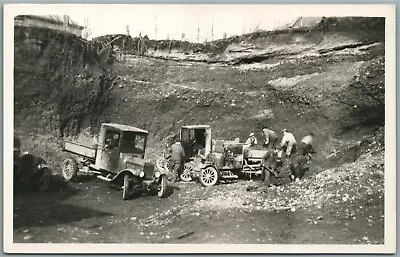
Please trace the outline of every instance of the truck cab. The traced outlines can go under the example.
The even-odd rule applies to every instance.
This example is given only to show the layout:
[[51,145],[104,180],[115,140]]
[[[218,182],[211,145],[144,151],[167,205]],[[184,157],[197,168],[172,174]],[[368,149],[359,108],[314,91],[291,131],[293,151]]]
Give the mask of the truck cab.
[[128,169],[139,170],[143,170],[145,162],[144,159],[148,133],[147,131],[137,128],[125,125],[109,123],[102,123],[95,161],[94,168],[98,170],[104,170],[113,173],[117,173],[122,170]]
[[211,132],[211,127],[207,125],[189,125],[187,126],[183,126],[180,131],[180,139],[182,143],[183,149],[184,147],[186,157],[188,160],[194,157],[199,154],[206,156],[211,152],[212,143]]

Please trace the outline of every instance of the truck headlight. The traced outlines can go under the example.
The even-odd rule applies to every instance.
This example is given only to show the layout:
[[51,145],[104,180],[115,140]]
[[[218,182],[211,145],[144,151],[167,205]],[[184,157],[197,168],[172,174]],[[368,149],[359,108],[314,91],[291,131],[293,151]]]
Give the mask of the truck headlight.
[[144,171],[142,171],[139,173],[139,177],[143,178],[145,175]]
[[155,177],[157,178],[161,177],[159,176],[161,175],[159,171],[156,171],[155,173]]

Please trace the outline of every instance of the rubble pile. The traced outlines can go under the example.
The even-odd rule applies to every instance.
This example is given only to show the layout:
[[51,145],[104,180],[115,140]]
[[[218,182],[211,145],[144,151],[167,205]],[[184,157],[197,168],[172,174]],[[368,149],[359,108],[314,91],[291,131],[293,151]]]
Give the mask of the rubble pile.
[[384,151],[381,151],[375,155],[369,154],[363,155],[360,159],[355,162],[324,171],[314,177],[311,177],[295,183],[267,190],[267,197],[263,207],[272,210],[285,208],[294,211],[299,208],[307,208],[312,207],[321,208],[330,203],[351,203],[358,199],[369,199],[371,195],[377,194],[379,198],[383,198],[384,192]]
[[[154,226],[165,225],[176,221],[187,215],[194,215],[201,216],[205,215],[204,210],[220,212],[226,210],[236,209],[240,211],[250,212],[263,210],[268,211],[286,211],[295,212],[300,209],[321,209],[333,204],[344,206],[355,204],[360,200],[365,201],[367,205],[372,203],[376,197],[383,201],[384,193],[384,151],[382,150],[374,154],[368,153],[363,155],[355,162],[345,164],[338,167],[320,172],[318,175],[310,177],[295,183],[292,183],[277,187],[268,188],[259,181],[241,181],[237,183],[219,185],[211,194],[199,199],[192,201],[185,201],[161,213],[154,214],[141,222],[146,226]],[[249,184],[259,189],[247,192]],[[348,212],[344,214],[351,218],[355,216],[355,212]]]

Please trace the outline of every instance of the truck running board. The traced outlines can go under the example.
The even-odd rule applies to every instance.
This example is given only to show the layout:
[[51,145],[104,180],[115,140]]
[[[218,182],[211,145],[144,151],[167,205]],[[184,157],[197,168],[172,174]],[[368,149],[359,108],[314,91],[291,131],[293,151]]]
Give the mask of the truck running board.
[[104,180],[109,182],[113,180],[112,178],[106,177],[102,175],[97,175],[97,178]]

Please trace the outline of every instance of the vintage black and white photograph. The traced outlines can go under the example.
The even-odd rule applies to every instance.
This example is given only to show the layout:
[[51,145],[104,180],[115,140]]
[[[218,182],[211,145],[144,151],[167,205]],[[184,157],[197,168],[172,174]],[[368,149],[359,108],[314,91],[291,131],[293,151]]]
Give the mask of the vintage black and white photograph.
[[4,204],[5,252],[95,252],[158,253],[266,252],[291,253],[314,252],[394,252],[396,239],[395,190],[395,7],[390,5],[239,5],[139,4],[117,5],[108,4],[52,5],[5,5],[4,68],[5,135]]

